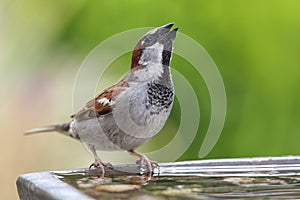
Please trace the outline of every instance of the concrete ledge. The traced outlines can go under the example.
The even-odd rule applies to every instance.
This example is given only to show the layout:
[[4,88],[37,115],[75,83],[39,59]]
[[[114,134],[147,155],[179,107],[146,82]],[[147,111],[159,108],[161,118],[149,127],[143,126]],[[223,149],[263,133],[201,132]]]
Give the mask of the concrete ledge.
[[[269,157],[247,158],[223,159],[200,160],[196,161],[189,161],[170,163],[160,163],[160,172],[156,176],[166,177],[167,176],[192,176],[215,177],[269,177],[292,176],[300,176],[300,156],[284,156],[282,157]],[[97,175],[101,174],[99,169],[90,170],[86,169],[77,169],[75,170],[52,172],[43,172],[20,175],[17,180],[17,189],[21,200],[34,199],[52,200],[75,199],[88,200],[93,199],[83,193],[57,178],[55,174],[69,174],[80,173],[86,175]],[[137,165],[127,165],[125,166],[115,166],[114,169],[108,169],[105,176],[139,175],[139,170]]]
[[68,184],[61,181],[55,176],[53,172],[42,172],[36,173],[26,174],[19,176],[17,180],[17,188],[19,196],[21,200],[55,200],[77,199],[84,200],[90,200],[93,199],[85,195]]

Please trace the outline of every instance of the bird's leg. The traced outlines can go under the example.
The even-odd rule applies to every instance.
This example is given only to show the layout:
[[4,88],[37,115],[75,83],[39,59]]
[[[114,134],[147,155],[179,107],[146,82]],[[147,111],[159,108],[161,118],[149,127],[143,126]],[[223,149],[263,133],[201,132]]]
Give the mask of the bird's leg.
[[91,147],[90,149],[92,153],[95,160],[89,167],[90,170],[92,167],[101,168],[102,172],[102,177],[104,177],[105,171],[104,167],[114,168],[113,167],[111,164],[112,163],[105,163],[101,160],[97,154],[97,153],[94,147]]
[[130,153],[130,154],[139,158],[136,163],[142,165],[144,163],[145,163],[150,173],[153,173],[152,165],[154,165],[158,167],[159,169],[159,164],[155,161],[151,161],[146,155],[139,153],[132,149],[132,150],[127,151]]

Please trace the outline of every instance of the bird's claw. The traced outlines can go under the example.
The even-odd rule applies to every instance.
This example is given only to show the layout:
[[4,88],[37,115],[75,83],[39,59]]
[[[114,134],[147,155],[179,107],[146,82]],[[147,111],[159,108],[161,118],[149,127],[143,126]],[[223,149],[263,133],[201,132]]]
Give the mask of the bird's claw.
[[104,167],[111,169],[113,169],[113,165],[112,164],[108,162],[109,163],[104,163],[100,161],[95,160],[89,167],[90,170],[92,167],[104,169]]
[[154,169],[157,168],[159,169],[159,165],[156,161],[152,161],[150,160],[146,157],[147,158],[142,158],[136,161],[136,164],[140,166],[141,171],[144,171],[144,167],[143,169],[144,164],[145,164],[147,168],[150,173],[155,173]]
[[101,168],[102,172],[101,177],[104,177],[105,171],[105,167],[111,169],[113,169],[113,165],[112,164],[108,162],[109,163],[103,163],[102,161],[96,160],[89,166],[89,170],[90,169],[93,167],[97,168]]
[[111,169],[113,169],[113,165],[109,162],[105,163],[103,163],[104,167]]

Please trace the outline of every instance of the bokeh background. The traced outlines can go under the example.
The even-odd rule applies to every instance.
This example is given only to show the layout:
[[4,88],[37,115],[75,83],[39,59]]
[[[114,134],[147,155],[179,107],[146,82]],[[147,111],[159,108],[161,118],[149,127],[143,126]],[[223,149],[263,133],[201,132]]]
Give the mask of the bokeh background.
[[[300,2],[296,0],[253,0],[249,1],[229,0],[203,1],[141,1],[137,0],[123,1],[97,1],[75,0],[56,1],[20,0],[1,0],[0,5],[0,112],[0,141],[1,179],[0,183],[1,199],[17,199],[15,184],[18,174],[40,171],[57,170],[87,167],[93,159],[80,143],[58,134],[50,133],[27,137],[22,135],[25,130],[42,125],[66,121],[72,113],[72,97],[73,85],[78,68],[84,59],[95,46],[112,35],[132,28],[157,26],[174,21],[181,31],[193,38],[203,46],[215,61],[222,75],[227,93],[227,116],[223,132],[216,145],[207,158],[295,155],[300,153],[299,141],[300,119]],[[201,111],[200,129],[192,145],[179,160],[197,159],[198,151],[209,123],[210,113],[210,101],[206,86],[200,76],[194,76],[193,68],[187,61],[175,55],[172,62],[172,67],[180,71],[196,87],[202,92],[197,94]],[[147,151],[161,147],[171,139],[180,122],[180,105],[175,101],[175,106],[167,125],[162,132],[141,150]],[[129,68],[130,54],[126,54],[114,62],[106,72],[107,79],[99,86],[99,90],[119,79]]]

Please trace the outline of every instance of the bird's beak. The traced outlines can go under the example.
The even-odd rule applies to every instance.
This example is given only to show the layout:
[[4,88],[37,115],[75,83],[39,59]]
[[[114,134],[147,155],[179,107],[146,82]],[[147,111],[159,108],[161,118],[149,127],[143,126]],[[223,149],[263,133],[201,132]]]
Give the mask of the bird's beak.
[[158,33],[159,35],[163,35],[169,32],[172,27],[174,24],[173,22],[162,26],[158,28]]
[[170,30],[174,24],[173,22],[170,23],[162,26],[159,28],[164,28]]
[[159,27],[157,32],[158,34],[158,36],[160,43],[165,43],[169,40],[173,41],[175,39],[177,30],[178,30],[178,28],[174,28],[172,31],[171,28],[173,27],[174,23],[173,22],[168,24],[167,24],[160,27]]

